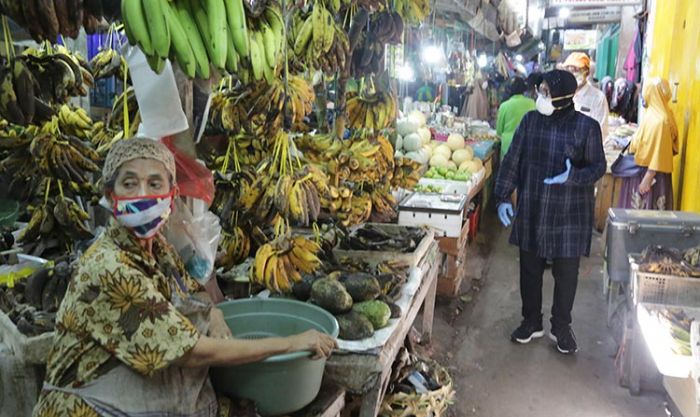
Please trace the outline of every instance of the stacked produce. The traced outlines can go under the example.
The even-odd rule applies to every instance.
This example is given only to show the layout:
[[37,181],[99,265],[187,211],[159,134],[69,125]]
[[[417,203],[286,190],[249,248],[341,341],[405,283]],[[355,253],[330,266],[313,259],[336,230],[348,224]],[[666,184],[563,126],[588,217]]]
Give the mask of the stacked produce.
[[341,262],[340,264],[327,265],[324,275],[315,275],[305,274],[302,279],[294,284],[292,292],[297,299],[315,304],[334,314],[338,320],[340,331],[339,338],[346,340],[359,340],[372,336],[374,332],[388,325],[391,318],[400,318],[402,311],[395,303],[407,278],[407,266],[402,264],[391,262],[381,263],[375,267],[362,263]]
[[420,179],[420,172],[422,165],[418,162],[405,157],[395,157],[395,168],[390,185],[395,188],[412,189],[414,188]]
[[104,20],[112,22],[120,19],[120,0],[1,0],[0,5],[0,13],[8,16],[20,26],[27,28],[33,39],[38,42],[46,40],[53,42],[57,40],[59,35],[77,38],[82,25],[89,34],[95,33],[102,25]]

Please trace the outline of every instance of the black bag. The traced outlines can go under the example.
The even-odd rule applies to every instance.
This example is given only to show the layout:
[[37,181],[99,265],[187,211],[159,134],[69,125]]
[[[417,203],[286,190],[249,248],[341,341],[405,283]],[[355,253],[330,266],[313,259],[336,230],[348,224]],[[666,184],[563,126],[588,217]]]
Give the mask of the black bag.
[[614,163],[611,166],[611,172],[614,177],[626,178],[635,177],[641,174],[644,168],[636,164],[634,155],[626,153],[631,143],[631,140],[621,151]]

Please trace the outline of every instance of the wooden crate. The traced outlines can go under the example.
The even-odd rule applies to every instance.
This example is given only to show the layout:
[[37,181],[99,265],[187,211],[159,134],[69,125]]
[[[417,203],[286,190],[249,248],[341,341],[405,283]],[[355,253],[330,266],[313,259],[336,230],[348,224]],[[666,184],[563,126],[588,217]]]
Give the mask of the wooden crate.
[[444,296],[453,297],[457,296],[460,292],[461,286],[466,275],[467,247],[465,243],[457,255],[445,254],[438,279],[437,293]]
[[435,237],[438,241],[440,252],[450,255],[457,256],[460,252],[463,247],[467,244],[467,240],[469,232],[470,225],[469,220],[466,220],[463,225],[459,237],[452,238],[446,237]]
[[597,231],[603,232],[607,221],[609,209],[617,206],[622,185],[622,178],[615,178],[609,171],[596,183],[596,192],[594,226]]

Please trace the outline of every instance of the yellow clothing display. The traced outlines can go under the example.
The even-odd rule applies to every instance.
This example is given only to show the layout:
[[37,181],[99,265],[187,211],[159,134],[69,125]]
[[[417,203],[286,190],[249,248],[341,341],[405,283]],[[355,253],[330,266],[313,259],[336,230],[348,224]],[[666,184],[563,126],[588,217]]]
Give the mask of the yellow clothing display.
[[630,146],[630,152],[634,154],[636,164],[657,172],[666,173],[673,173],[673,158],[678,152],[678,131],[672,111],[668,104],[671,98],[671,90],[669,84],[666,80],[658,78],[652,78],[645,83],[642,92],[642,97],[646,105],[643,119],[635,136]]

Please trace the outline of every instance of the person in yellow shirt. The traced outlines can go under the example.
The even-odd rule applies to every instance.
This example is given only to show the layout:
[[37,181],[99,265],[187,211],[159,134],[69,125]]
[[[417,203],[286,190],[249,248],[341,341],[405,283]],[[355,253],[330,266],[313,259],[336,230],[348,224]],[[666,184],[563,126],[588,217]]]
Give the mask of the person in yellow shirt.
[[673,158],[678,152],[678,131],[672,111],[668,104],[672,94],[668,81],[660,78],[652,78],[645,82],[642,91],[642,104],[645,109],[642,121],[630,145],[630,153],[635,155],[635,163],[643,168],[639,174],[632,177],[624,178],[618,207],[623,208],[661,210],[673,210],[673,193],[672,182]]

